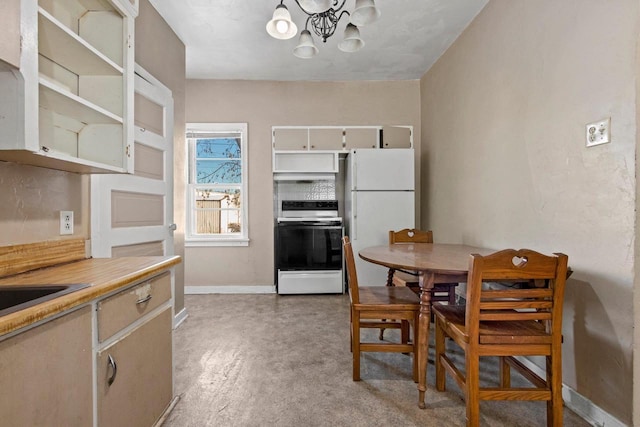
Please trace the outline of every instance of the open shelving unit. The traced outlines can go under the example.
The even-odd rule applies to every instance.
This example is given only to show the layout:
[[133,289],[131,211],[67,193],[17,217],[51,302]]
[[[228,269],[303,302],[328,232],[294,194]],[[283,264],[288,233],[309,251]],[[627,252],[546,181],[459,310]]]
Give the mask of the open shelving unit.
[[[0,159],[83,173],[118,173],[134,172],[131,146],[133,139],[133,14],[137,9],[137,2],[129,0],[23,0],[22,17],[23,50],[19,72],[8,70],[0,74],[0,90],[11,95],[10,99],[0,100],[0,117],[4,108],[21,122],[17,125],[0,119]],[[17,113],[11,109],[15,106],[19,107]]]

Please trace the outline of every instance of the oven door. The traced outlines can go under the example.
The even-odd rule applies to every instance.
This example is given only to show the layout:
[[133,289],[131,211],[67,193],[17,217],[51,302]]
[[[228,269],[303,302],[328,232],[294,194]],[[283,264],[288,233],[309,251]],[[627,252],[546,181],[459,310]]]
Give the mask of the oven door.
[[276,270],[287,271],[334,270],[342,270],[342,250],[341,241],[343,234],[343,227],[339,225],[331,225],[308,222],[286,222],[277,224],[276,231]]

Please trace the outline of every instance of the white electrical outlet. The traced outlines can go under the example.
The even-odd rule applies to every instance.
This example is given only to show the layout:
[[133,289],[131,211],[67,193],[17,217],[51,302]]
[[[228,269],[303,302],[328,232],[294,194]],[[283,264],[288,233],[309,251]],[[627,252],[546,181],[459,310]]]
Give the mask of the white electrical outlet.
[[606,118],[597,122],[591,123],[586,126],[586,146],[591,147],[597,145],[608,143],[610,142],[610,118]]
[[60,211],[60,235],[72,235],[73,233],[74,220],[73,217],[73,211]]

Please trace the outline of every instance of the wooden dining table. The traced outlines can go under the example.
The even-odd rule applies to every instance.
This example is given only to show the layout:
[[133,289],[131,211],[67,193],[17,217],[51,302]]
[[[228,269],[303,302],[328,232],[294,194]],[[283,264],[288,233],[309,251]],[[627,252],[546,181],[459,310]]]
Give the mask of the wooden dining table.
[[359,255],[363,260],[389,268],[397,270],[415,271],[419,272],[419,283],[421,291],[420,302],[421,304],[416,336],[417,346],[418,372],[419,408],[425,408],[425,396],[427,388],[426,379],[426,374],[431,313],[431,292],[424,292],[439,283],[455,283],[466,282],[470,258],[470,254],[488,255],[495,250],[460,244],[428,243],[411,243],[409,244],[391,244],[364,248],[359,251]]

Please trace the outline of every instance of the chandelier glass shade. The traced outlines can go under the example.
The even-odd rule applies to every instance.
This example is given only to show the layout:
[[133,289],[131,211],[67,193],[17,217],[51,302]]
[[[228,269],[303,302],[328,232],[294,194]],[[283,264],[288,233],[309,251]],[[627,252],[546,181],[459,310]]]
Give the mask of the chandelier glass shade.
[[[380,15],[380,11],[376,8],[374,0],[356,0],[353,12],[343,10],[346,0],[293,0],[307,17],[304,29],[300,35],[299,42],[294,51],[295,56],[307,59],[316,55],[319,51],[314,42],[311,31],[325,42],[330,37],[334,35],[343,16],[349,16],[349,23],[345,26],[343,40],[337,44],[340,50],[346,52],[356,52],[364,46],[364,42],[361,38],[358,27],[366,25],[376,21]],[[268,34],[277,39],[284,40],[294,37],[297,32],[297,26],[292,22],[290,13],[282,0],[274,12],[272,19],[267,23],[266,28]]]

